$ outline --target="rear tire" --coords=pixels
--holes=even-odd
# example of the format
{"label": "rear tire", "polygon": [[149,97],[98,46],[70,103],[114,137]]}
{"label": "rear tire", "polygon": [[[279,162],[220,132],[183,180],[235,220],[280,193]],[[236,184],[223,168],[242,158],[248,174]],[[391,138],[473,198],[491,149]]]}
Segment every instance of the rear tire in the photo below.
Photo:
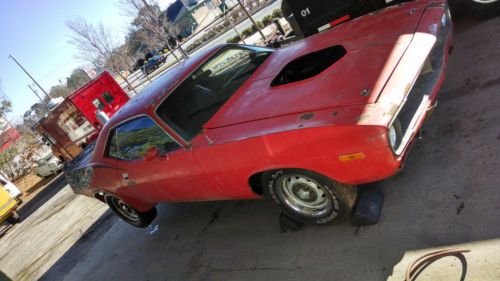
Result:
{"label": "rear tire", "polygon": [[264,190],[265,194],[270,198],[289,216],[295,219],[303,222],[321,225],[342,223],[350,216],[357,198],[357,190],[355,186],[338,183],[326,177],[319,174],[304,170],[294,169],[282,169],[264,174],[263,178]]}
{"label": "rear tire", "polygon": [[500,0],[454,0],[450,1],[450,6],[455,10],[462,14],[477,18],[484,19],[491,18],[495,16],[500,15]]}
{"label": "rear tire", "polygon": [[114,196],[108,194],[103,197],[105,201],[113,212],[126,222],[136,227],[141,228],[145,228],[153,221],[157,214],[156,208],[154,207],[150,210],[146,212],[141,212],[129,206],[120,199]]}
{"label": "rear tire", "polygon": [[13,225],[19,222],[20,221],[20,217],[17,212],[14,211],[11,215],[11,216],[7,218],[7,222]]}

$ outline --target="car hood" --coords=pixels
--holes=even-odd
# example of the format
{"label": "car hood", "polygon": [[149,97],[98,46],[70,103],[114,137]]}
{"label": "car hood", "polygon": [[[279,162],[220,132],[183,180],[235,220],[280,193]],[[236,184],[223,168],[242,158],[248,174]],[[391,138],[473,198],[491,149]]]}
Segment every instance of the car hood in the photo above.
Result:
{"label": "car hood", "polygon": [[[276,50],[242,86],[211,120],[206,124],[206,128],[215,128],[262,119],[328,108],[341,107],[374,103],[399,60],[410,43],[425,7],[424,3],[414,2],[385,9],[348,22],[329,30],[300,41],[288,47]],[[288,63],[307,54],[321,50],[336,45],[342,45],[347,52],[344,56],[318,75],[304,80],[277,86],[271,86],[272,81]]]}

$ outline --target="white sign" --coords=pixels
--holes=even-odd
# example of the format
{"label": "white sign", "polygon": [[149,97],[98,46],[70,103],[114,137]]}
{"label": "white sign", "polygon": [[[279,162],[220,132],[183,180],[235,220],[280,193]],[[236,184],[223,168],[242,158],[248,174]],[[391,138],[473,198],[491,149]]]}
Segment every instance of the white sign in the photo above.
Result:
{"label": "white sign", "polygon": [[86,66],[84,66],[83,69],[85,72],[90,78],[90,79],[94,79],[97,75],[97,71],[92,66],[88,65]]}

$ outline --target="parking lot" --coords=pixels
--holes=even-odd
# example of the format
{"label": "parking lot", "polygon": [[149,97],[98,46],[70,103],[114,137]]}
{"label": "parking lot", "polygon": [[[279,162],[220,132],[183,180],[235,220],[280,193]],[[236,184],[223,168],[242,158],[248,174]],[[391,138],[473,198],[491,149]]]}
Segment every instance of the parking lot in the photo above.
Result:
{"label": "parking lot", "polygon": [[500,59],[500,17],[487,21],[457,19],[454,37],[454,49],[448,64],[447,77],[440,92],[438,108],[423,127],[422,139],[417,140],[403,170],[393,178],[361,188],[378,190],[386,195],[381,220],[377,225],[365,227],[359,232],[348,223],[327,227],[306,226],[298,232],[280,233],[278,222],[279,210],[268,200],[171,204],[158,205],[158,216],[149,229],[136,229],[118,219],[99,201],[74,195],[62,177],[55,179],[45,190],[51,190],[50,197],[44,196],[44,204],[25,212],[23,221],[8,231],[0,240],[0,269],[8,280],[272,280],[403,280],[407,265],[425,253],[442,248],[457,248],[470,249],[465,263],[453,257],[440,259],[425,270],[417,280],[459,280],[463,270],[467,280],[500,280],[500,122],[500,74],[498,70]]}

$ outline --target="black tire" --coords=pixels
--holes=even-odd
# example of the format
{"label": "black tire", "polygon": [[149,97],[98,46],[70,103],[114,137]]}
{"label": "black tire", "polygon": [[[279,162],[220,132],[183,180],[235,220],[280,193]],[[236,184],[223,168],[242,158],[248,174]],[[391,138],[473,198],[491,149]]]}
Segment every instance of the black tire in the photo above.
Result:
{"label": "black tire", "polygon": [[7,222],[13,225],[19,222],[20,221],[20,217],[17,212],[14,211],[11,215],[11,216],[7,218]]}
{"label": "black tire", "polygon": [[497,0],[490,3],[483,3],[477,2],[473,0],[451,0],[450,5],[454,11],[456,11],[462,14],[477,18],[484,19],[491,18],[500,15],[500,0]]}
{"label": "black tire", "polygon": [[150,210],[146,212],[141,212],[131,207],[126,204],[120,199],[107,193],[104,197],[105,202],[107,203],[111,210],[123,220],[128,223],[136,227],[140,228],[144,228],[148,226],[153,221],[157,214],[156,208],[154,207]]}
{"label": "black tire", "polygon": [[[282,169],[263,174],[264,194],[270,198],[289,216],[299,221],[320,225],[343,223],[350,215],[356,202],[357,194],[357,187],[338,183],[324,176],[309,171],[297,169]],[[312,208],[305,207],[300,211],[301,205],[308,204],[307,200],[314,200],[314,202],[322,202],[319,206]],[[308,198],[301,198],[300,192]]]}

